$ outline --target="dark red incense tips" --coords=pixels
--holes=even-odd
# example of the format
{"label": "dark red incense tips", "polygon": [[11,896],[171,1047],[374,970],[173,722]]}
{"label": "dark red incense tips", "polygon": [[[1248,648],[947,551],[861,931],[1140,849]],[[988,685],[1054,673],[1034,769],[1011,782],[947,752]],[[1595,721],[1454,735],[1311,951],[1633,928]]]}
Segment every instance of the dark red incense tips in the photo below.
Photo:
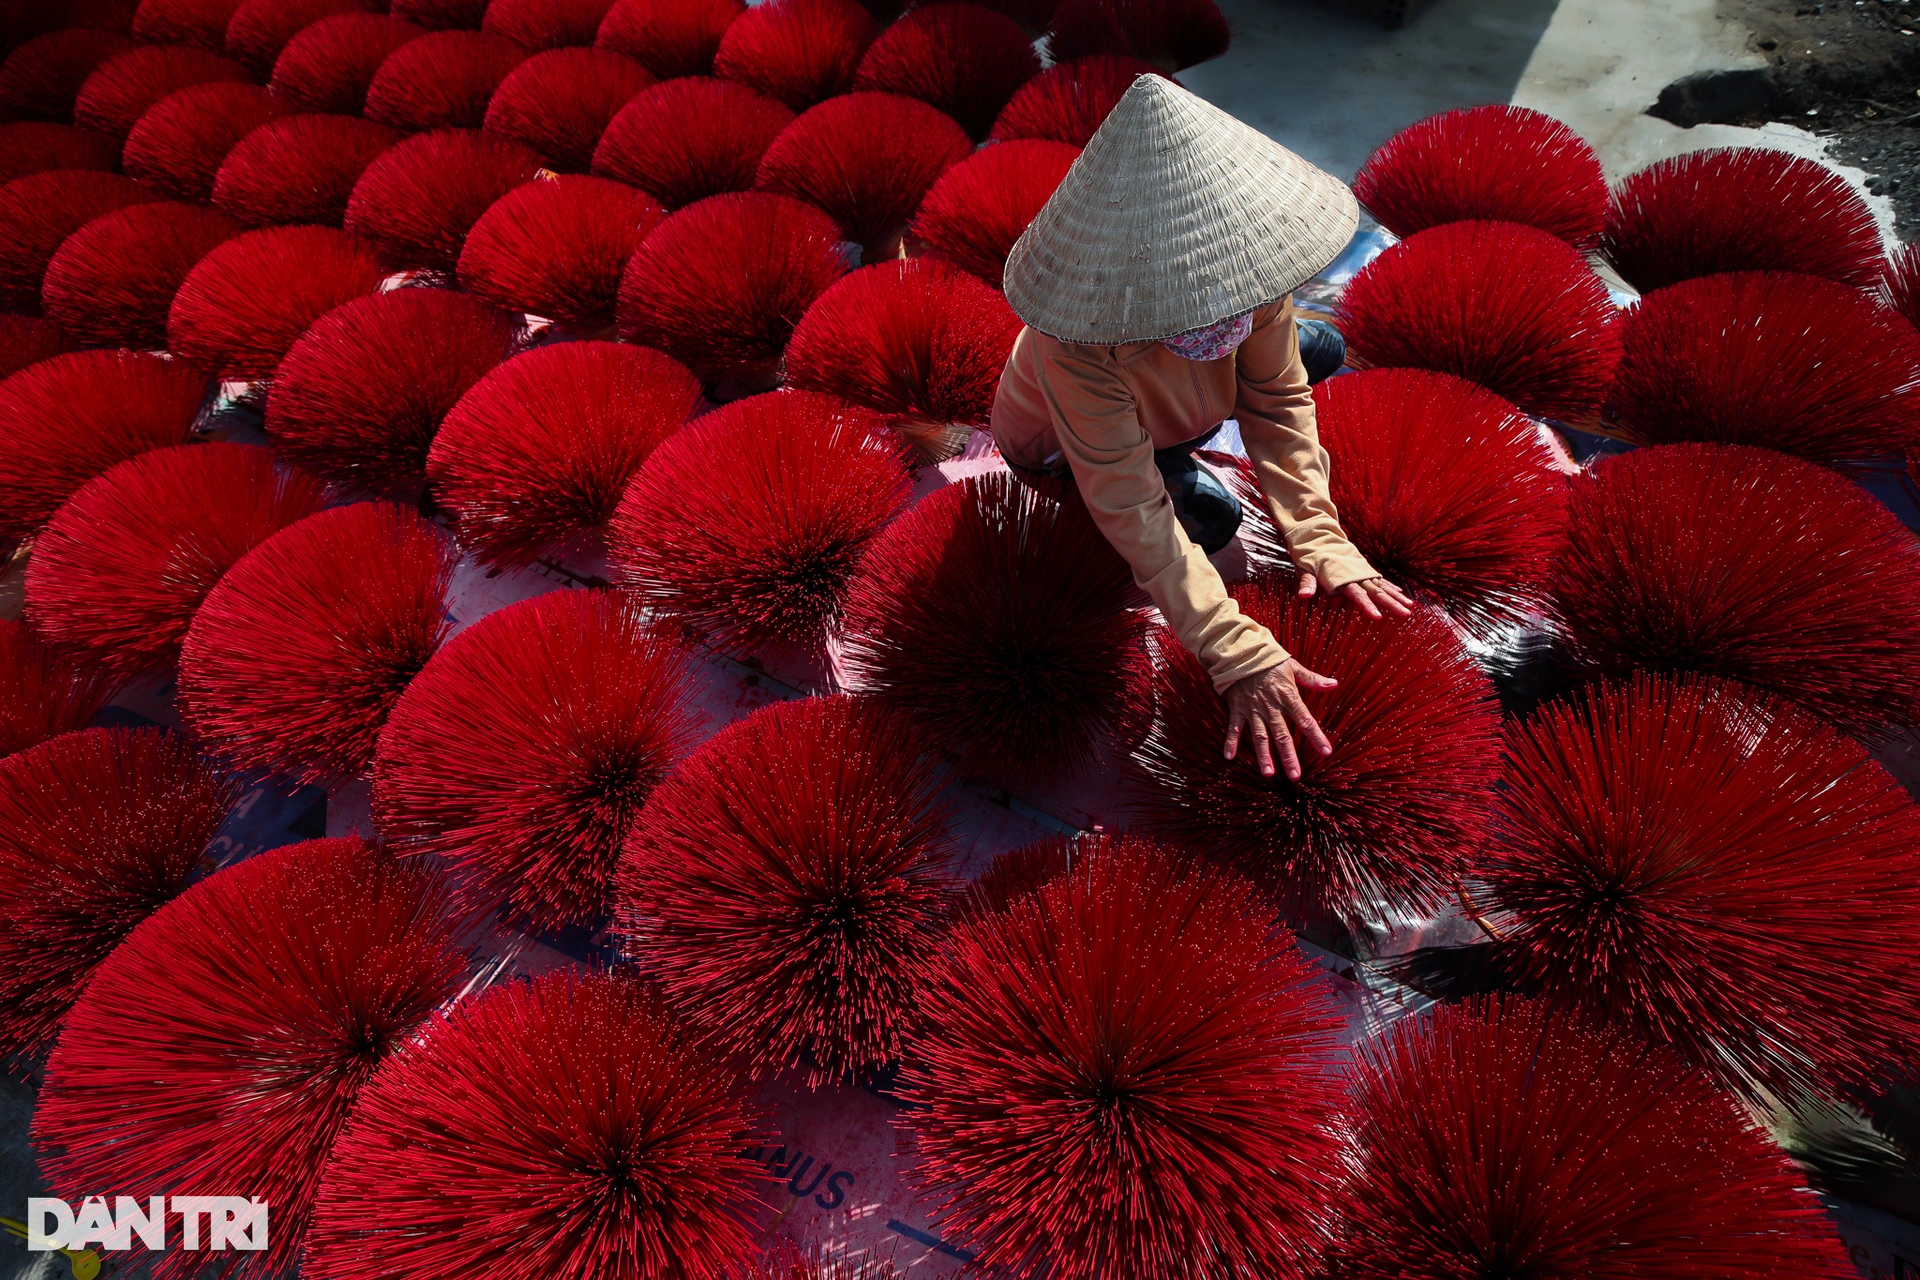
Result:
{"label": "dark red incense tips", "polygon": [[239,791],[197,759],[183,737],[154,730],[92,729],[61,735],[0,760],[0,985],[0,1055],[13,1060],[49,1045],[94,971],[137,925],[186,887]]}
{"label": "dark red incense tips", "polygon": [[1350,1078],[1354,1109],[1350,1145],[1353,1174],[1339,1195],[1339,1238],[1329,1270],[1358,1280],[1445,1280],[1479,1274],[1635,1275],[1654,1280],[1691,1280],[1704,1275],[1793,1275],[1835,1280],[1847,1273],[1842,1246],[1803,1174],[1739,1106],[1670,1055],[1598,1032],[1510,996],[1504,1001],[1437,1007],[1426,1017],[1408,1019],[1360,1048]]}
{"label": "dark red incense tips", "polygon": [[1446,900],[1483,840],[1499,755],[1499,720],[1492,682],[1466,653],[1452,626],[1437,611],[1379,624],[1326,599],[1299,600],[1285,581],[1235,589],[1241,612],[1270,628],[1280,645],[1310,670],[1339,680],[1337,689],[1305,696],[1333,749],[1326,757],[1299,742],[1300,780],[1261,775],[1250,745],[1243,741],[1233,762],[1222,760],[1228,714],[1206,671],[1172,637],[1163,634],[1153,692],[1154,723],[1131,760],[1139,817],[1166,840],[1237,867],[1264,886],[1290,922],[1319,926],[1379,920],[1384,912],[1429,913]]}
{"label": "dark red incense tips", "polygon": [[278,532],[248,553],[223,576],[193,618],[180,663],[179,701],[184,721],[207,746],[239,767],[262,768],[304,779],[337,779],[360,774],[371,762],[377,735],[394,703],[450,630],[445,599],[456,555],[442,533],[412,513],[390,503],[372,502],[325,510]]}
{"label": "dark red incense tips", "polygon": [[751,1257],[764,1171],[744,1156],[763,1123],[751,1110],[734,1075],[691,1035],[656,991],[620,976],[560,971],[526,982],[510,981],[462,1002],[421,1044],[398,1056],[368,1087],[327,1171],[304,1271],[315,1280],[373,1280],[397,1267],[416,1274],[485,1276],[492,1280],[537,1280],[588,1264],[598,1280],[735,1280]]}
{"label": "dark red incense tips", "polygon": [[799,1070],[819,1084],[899,1061],[929,992],[952,892],[944,867],[953,847],[936,771],[910,726],[873,702],[839,696],[769,706],[719,732],[655,789],[631,834],[619,870],[617,911],[631,949],[687,1014],[760,1071]]}
{"label": "dark red incense tips", "polygon": [[1401,130],[1375,151],[1353,180],[1356,196],[1381,225],[1402,238],[1429,227],[1457,221],[1486,220],[1520,223],[1544,230],[1583,250],[1595,246],[1604,228],[1609,194],[1601,163],[1591,147],[1568,126],[1543,113],[1518,106],[1492,105],[1446,111]]}
{"label": "dark red incense tips", "polygon": [[930,1026],[904,1079],[915,1108],[901,1115],[920,1160],[912,1175],[939,1201],[943,1233],[964,1243],[984,1269],[1073,1280],[1179,1280],[1193,1275],[1194,1258],[1231,1256],[1259,1276],[1299,1280],[1316,1274],[1341,1098],[1331,1063],[1338,1020],[1331,999],[1248,883],[1141,840],[1121,838],[1084,852],[1071,870],[1006,908],[957,925],[922,1008]]}
{"label": "dark red incense tips", "polygon": [[559,591],[507,606],[462,632],[412,681],[382,732],[374,769],[374,814],[381,833],[404,851],[430,853],[451,863],[478,901],[538,930],[597,924],[608,914],[615,863],[624,840],[648,795],[691,746],[701,717],[693,710],[686,656],[673,636],[648,627],[627,600],[607,592]]}

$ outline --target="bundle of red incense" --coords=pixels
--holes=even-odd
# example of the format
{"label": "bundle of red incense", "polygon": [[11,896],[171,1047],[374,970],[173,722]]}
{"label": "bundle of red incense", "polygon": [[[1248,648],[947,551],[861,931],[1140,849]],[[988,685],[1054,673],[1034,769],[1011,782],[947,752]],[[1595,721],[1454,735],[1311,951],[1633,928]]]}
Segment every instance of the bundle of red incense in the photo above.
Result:
{"label": "bundle of red incense", "polygon": [[1168,635],[1158,644],[1162,664],[1153,676],[1154,722],[1130,760],[1137,814],[1151,830],[1176,845],[1234,866],[1262,884],[1290,923],[1322,928],[1378,920],[1384,912],[1427,913],[1444,903],[1484,835],[1499,758],[1499,721],[1492,682],[1474,663],[1445,619],[1429,611],[1391,622],[1374,622],[1336,602],[1298,599],[1286,583],[1235,588],[1240,611],[1269,628],[1281,646],[1310,671],[1339,681],[1333,690],[1307,689],[1306,703],[1331,743],[1327,756],[1297,742],[1300,777],[1289,781],[1283,768],[1264,776],[1247,742],[1230,762],[1221,760],[1227,727],[1227,709],[1201,664]]}
{"label": "bundle of red incense", "polygon": [[884,529],[873,543],[849,592],[845,615],[845,664],[851,685],[908,714],[967,771],[1004,781],[1069,775],[1090,764],[1105,741],[1131,724],[1149,667],[1143,617],[1130,608],[1132,585],[1127,569],[1074,496],[1064,505],[1043,498],[1006,472],[974,477],[938,490]]}
{"label": "bundle of red incense", "polygon": [[143,921],[187,886],[239,791],[198,760],[183,738],[155,730],[91,729],[65,733],[0,760],[0,935],[0,1056],[12,1061],[47,1047],[98,965]]}
{"label": "bundle of red incense", "polygon": [[685,655],[672,637],[648,627],[626,601],[604,592],[568,591],[516,603],[483,618],[436,655],[402,695],[382,732],[374,762],[373,809],[378,829],[401,850],[433,854],[450,862],[476,900],[536,929],[598,924],[607,914],[616,859],[644,801],[690,747],[697,725]]}
{"label": "bundle of red incense", "polygon": [[328,1167],[303,1271],[317,1280],[374,1280],[400,1268],[425,1274],[486,1276],[493,1280],[536,1280],[588,1267],[599,1280],[735,1280],[751,1258],[763,1171],[744,1156],[761,1123],[734,1077],[654,990],[621,976],[560,971],[526,982],[510,982],[467,1000],[408,1052],[395,1056],[367,1087]]}
{"label": "bundle of red incense", "polygon": [[429,448],[445,416],[473,384],[512,353],[517,326],[506,316],[470,296],[437,289],[406,288],[355,299],[328,312],[310,326],[280,362],[267,400],[264,426],[279,453],[315,474],[372,495],[422,482]]}
{"label": "bundle of red incense", "polygon": [[29,366],[0,382],[0,539],[32,536],[79,487],[119,462],[152,449],[187,443],[210,390],[207,373],[180,361],[122,351],[97,350],[58,355]]}
{"label": "bundle of red incense", "polygon": [[[1509,732],[1496,835],[1479,869],[1516,974],[1551,1007],[1674,1047],[1697,1066],[1742,1090],[1770,1090],[1776,1097],[1868,1084],[1920,1027],[1907,925],[1920,901],[1920,809],[1859,745],[1790,706],[1726,681],[1636,677],[1628,684],[1600,686],[1568,704],[1550,704]],[[1844,958],[1830,951],[1828,938],[1848,939]]]}
{"label": "bundle of red incense", "polygon": [[932,983],[952,889],[944,868],[955,849],[935,767],[909,724],[873,702],[842,696],[771,705],[720,731],[655,789],[628,838],[617,881],[619,924],[631,950],[689,1016],[760,1072],[798,1069],[813,1083],[844,1079],[900,1061]]}
{"label": "bundle of red incense", "polygon": [[666,215],[648,194],[618,182],[575,173],[523,184],[500,198],[474,223],[460,251],[458,273],[461,283],[475,294],[502,307],[550,319],[576,332],[590,333],[613,329],[623,270],[643,239]]}
{"label": "bundle of red incense", "polygon": [[904,1079],[915,1108],[901,1115],[920,1157],[911,1176],[942,1204],[939,1221],[987,1268],[1071,1280],[1186,1280],[1200,1258],[1233,1257],[1253,1275],[1298,1280],[1317,1274],[1340,1100],[1332,1065],[1333,1004],[1247,882],[1141,840],[1119,839],[1085,850],[1073,869],[1001,911],[958,924],[922,1008],[930,1026]]}
{"label": "bundle of red incense", "polygon": [[535,177],[543,158],[517,141],[481,130],[445,129],[413,136],[380,153],[365,168],[347,201],[345,228],[375,245],[391,268],[454,270],[467,231],[496,199]]}
{"label": "bundle of red incense", "polygon": [[128,136],[122,153],[126,173],[171,198],[205,204],[211,197],[216,175],[231,149],[256,128],[293,110],[283,99],[258,86],[240,82],[219,81],[187,87],[161,100],[141,116]]}
{"label": "bundle of red incense", "polygon": [[328,781],[360,774],[372,761],[378,733],[394,703],[450,631],[446,595],[456,556],[443,533],[392,503],[369,502],[322,511],[281,530],[250,551],[221,578],[192,618],[180,661],[178,699],[183,719],[195,735],[232,764]]}
{"label": "bundle of red incense", "polygon": [[546,159],[548,168],[565,173],[585,173],[590,166],[598,143],[612,118],[635,96],[655,83],[654,78],[638,61],[601,49],[565,48],[534,54],[509,73],[494,92],[485,116],[485,128],[520,140]]}
{"label": "bundle of red incense", "polygon": [[[33,1119],[32,1136],[44,1173],[57,1192],[77,1203],[89,1193],[146,1197],[242,1187],[271,1208],[265,1250],[237,1255],[229,1274],[246,1278],[283,1275],[299,1257],[328,1154],[378,1065],[404,1048],[433,1011],[456,992],[468,966],[445,888],[431,872],[350,837],[276,848],[219,871],[162,906],[101,963],[65,1023]],[[155,1275],[184,1280],[200,1271],[205,1252],[174,1249],[155,1255]]]}
{"label": "bundle of red incense", "polygon": [[276,467],[268,450],[241,444],[213,443],[152,450],[120,463],[88,482],[62,505],[36,540],[26,577],[26,615],[41,637],[85,656],[97,668],[125,676],[169,666],[177,657],[193,615],[210,589],[233,564],[267,537],[323,508],[328,496],[322,484],[308,477]]}
{"label": "bundle of red incense", "polygon": [[473,31],[437,31],[410,41],[386,57],[367,89],[364,109],[367,119],[412,133],[447,128],[478,128],[483,124],[491,97],[506,75],[527,58],[527,51],[507,40]]}
{"label": "bundle of red incense", "polygon": [[[1850,733],[1875,737],[1895,726],[1920,722],[1920,557],[1911,535],[1893,514],[1846,477],[1771,451],[1741,446],[1692,444],[1640,450],[1609,460],[1572,486],[1567,549],[1552,571],[1552,614],[1575,659],[1592,669],[1614,675],[1635,669],[1723,676],[1769,690]],[[1785,566],[1844,566],[1845,590],[1813,591]]]}
{"label": "bundle of red incense", "polygon": [[837,627],[858,561],[879,531],[907,506],[911,483],[899,451],[879,417],[824,394],[783,392],[749,397],[696,420],[657,446],[625,491],[609,531],[609,554],[618,584],[654,609],[672,616],[718,643],[746,653],[776,643],[818,646]]}
{"label": "bundle of red incense", "polygon": [[480,379],[448,414],[428,456],[427,470],[436,499],[453,513],[456,537],[478,557],[491,564],[526,564],[546,553],[596,549],[627,485],[656,445],[687,422],[700,400],[700,384],[684,367],[657,351],[608,341],[559,343],[525,352]]}
{"label": "bundle of red incense", "polygon": [[1339,1240],[1328,1263],[1331,1273],[1360,1280],[1450,1280],[1465,1275],[1637,1276],[1655,1280],[1692,1280],[1707,1275],[1769,1274],[1838,1277],[1846,1273],[1841,1244],[1799,1171],[1735,1103],[1669,1054],[1601,1034],[1530,1002],[1506,1000],[1437,1008],[1425,1018],[1408,1019],[1360,1050],[1352,1072],[1351,1173],[1338,1194]]}

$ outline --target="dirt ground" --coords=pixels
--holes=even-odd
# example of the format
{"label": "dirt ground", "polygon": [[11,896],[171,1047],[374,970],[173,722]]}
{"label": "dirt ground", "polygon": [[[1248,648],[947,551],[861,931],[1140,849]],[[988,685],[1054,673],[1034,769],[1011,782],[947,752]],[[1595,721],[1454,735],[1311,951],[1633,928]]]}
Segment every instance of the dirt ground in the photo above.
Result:
{"label": "dirt ground", "polygon": [[1752,30],[1750,47],[1772,64],[1746,101],[1729,102],[1731,109],[1713,116],[1729,123],[1786,122],[1834,138],[1831,154],[1844,163],[1860,166],[1869,176],[1869,189],[1892,198],[1902,241],[1920,240],[1920,0],[1720,0],[1718,12]]}

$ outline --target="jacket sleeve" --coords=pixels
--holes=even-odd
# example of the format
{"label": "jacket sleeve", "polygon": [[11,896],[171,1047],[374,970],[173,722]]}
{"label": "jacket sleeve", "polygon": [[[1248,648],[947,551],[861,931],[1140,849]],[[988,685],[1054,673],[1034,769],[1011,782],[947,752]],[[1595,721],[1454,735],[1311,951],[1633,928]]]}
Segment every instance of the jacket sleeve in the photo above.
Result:
{"label": "jacket sleeve", "polygon": [[1315,575],[1323,588],[1336,588],[1379,575],[1345,536],[1329,491],[1329,456],[1319,444],[1312,393],[1300,354],[1291,298],[1261,311],[1251,334],[1237,351],[1237,421],[1259,485],[1297,566]]}
{"label": "jacket sleeve", "polygon": [[1066,352],[1050,356],[1043,390],[1056,433],[1079,490],[1097,526],[1131,567],[1137,583],[1148,593],[1181,643],[1205,665],[1218,692],[1241,679],[1286,661],[1287,655],[1267,629],[1241,614],[1214,567],[1180,527],[1162,478],[1154,463],[1151,439],[1139,423],[1131,394],[1114,368],[1098,359]]}

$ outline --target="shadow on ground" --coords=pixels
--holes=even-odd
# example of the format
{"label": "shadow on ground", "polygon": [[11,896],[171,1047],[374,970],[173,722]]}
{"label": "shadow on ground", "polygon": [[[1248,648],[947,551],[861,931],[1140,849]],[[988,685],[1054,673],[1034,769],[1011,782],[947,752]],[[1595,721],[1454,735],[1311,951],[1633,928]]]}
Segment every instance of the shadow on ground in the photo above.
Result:
{"label": "shadow on ground", "polygon": [[1396,131],[1428,115],[1460,106],[1509,102],[1557,6],[1557,0],[1435,0],[1416,11],[1405,27],[1391,31],[1375,18],[1382,0],[1221,0],[1235,33],[1232,49],[1222,58],[1184,71],[1179,77],[1189,88],[1343,179],[1349,179],[1370,153]]}

